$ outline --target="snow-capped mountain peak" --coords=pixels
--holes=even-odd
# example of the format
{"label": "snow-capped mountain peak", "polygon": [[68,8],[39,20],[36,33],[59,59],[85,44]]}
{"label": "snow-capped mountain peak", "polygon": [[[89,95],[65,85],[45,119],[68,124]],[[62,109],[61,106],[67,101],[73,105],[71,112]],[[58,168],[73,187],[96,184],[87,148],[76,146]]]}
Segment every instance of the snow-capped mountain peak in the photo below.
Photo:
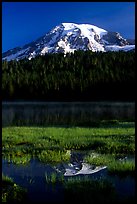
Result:
{"label": "snow-capped mountain peak", "polygon": [[33,42],[23,46],[24,47],[15,48],[4,53],[2,57],[3,61],[5,59],[9,61],[12,60],[16,59],[17,60],[25,58],[31,59],[38,55],[44,55],[47,53],[56,53],[61,52],[65,54],[68,52],[73,52],[76,50],[90,50],[94,52],[99,51],[105,52],[108,51],[115,51],[122,50],[127,51],[133,49],[135,49],[135,45],[132,45],[117,32],[110,32],[104,29],[98,27],[94,25],[87,24],[65,23],[60,23],[62,24],[58,25],[49,32],[44,36],[40,38]]}

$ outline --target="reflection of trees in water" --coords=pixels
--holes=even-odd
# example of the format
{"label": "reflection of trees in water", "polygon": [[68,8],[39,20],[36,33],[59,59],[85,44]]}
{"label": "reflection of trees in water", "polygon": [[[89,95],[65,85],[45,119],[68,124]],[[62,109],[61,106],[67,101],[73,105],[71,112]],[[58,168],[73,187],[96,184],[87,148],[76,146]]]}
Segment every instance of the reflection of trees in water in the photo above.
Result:
{"label": "reflection of trees in water", "polygon": [[[7,125],[12,124],[15,119],[14,120],[15,116],[15,112],[13,108],[12,107],[6,108],[5,106],[4,110],[2,107],[2,124],[6,126]],[[17,118],[18,120],[18,115]]]}
{"label": "reflection of trees in water", "polygon": [[135,110],[134,103],[106,103],[108,104],[102,103],[64,103],[66,104],[60,103],[55,104],[53,103],[47,103],[44,105],[37,104],[33,105],[33,104],[28,105],[22,104],[24,105],[17,105],[3,106],[2,109],[2,124],[3,126],[12,125],[82,125],[86,124],[88,125],[92,122],[94,122],[100,120],[111,120],[115,119],[134,120],[135,116],[134,117]]}

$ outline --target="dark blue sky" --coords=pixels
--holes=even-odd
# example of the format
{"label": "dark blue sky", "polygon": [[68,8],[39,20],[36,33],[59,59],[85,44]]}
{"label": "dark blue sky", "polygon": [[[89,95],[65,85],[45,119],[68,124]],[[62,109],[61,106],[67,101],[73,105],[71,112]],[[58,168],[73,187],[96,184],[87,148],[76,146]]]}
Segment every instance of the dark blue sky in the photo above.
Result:
{"label": "dark blue sky", "polygon": [[3,2],[2,5],[2,50],[3,52],[15,47],[23,45],[37,39],[45,34],[57,25],[63,22],[84,23],[92,24],[110,31],[115,31],[120,32],[121,35],[126,38],[135,38],[135,2],[9,2]]}

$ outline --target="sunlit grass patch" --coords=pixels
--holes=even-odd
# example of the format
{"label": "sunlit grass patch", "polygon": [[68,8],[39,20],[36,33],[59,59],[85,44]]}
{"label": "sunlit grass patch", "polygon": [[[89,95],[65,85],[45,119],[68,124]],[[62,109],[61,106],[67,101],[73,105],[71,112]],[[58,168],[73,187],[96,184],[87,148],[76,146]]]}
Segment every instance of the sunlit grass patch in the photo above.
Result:
{"label": "sunlit grass patch", "polygon": [[124,158],[116,159],[117,155],[105,154],[92,153],[89,155],[85,156],[85,161],[90,164],[92,165],[99,166],[107,166],[108,170],[109,173],[112,174],[123,176],[131,175],[134,176],[135,174],[135,161],[133,160],[128,160]]}
{"label": "sunlit grass patch", "polygon": [[30,155],[26,154],[28,155],[16,156],[12,156],[11,158],[11,162],[17,164],[23,164],[24,165],[30,162],[31,156],[32,155]]}
{"label": "sunlit grass patch", "polygon": [[110,174],[115,174],[120,176],[124,176],[128,175],[135,176],[135,161],[131,160],[121,160],[123,161],[115,160],[117,161],[112,161],[108,166],[108,170]]}
{"label": "sunlit grass patch", "polygon": [[65,151],[62,151],[58,150],[60,151],[52,150],[44,150],[37,156],[40,161],[47,163],[56,163],[65,162],[70,160],[70,152],[69,150]]}
{"label": "sunlit grass patch", "polygon": [[125,142],[121,140],[122,141],[115,140],[117,139],[107,138],[108,139],[104,140],[105,144],[103,145],[98,146],[96,150],[98,151],[96,152],[111,154],[135,154],[135,142]]}
{"label": "sunlit grass patch", "polygon": [[90,164],[97,166],[104,166],[108,165],[113,161],[115,160],[113,156],[112,155],[108,155],[102,154],[93,153],[89,155],[88,154],[85,158],[85,161]]}
{"label": "sunlit grass patch", "polygon": [[20,165],[25,165],[29,163],[31,159],[32,156],[29,154],[22,152],[24,151],[18,150],[16,148],[15,152],[13,149],[11,152],[5,153],[3,154],[3,158],[7,160],[7,162],[12,163],[19,165],[22,164]]}

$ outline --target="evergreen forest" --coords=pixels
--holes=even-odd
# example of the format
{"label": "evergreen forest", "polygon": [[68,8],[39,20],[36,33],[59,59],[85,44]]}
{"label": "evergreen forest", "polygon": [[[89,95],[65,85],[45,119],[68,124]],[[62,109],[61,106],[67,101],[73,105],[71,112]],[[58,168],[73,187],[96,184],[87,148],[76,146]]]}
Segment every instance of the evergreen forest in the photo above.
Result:
{"label": "evergreen forest", "polygon": [[25,100],[48,101],[119,101],[131,101],[135,100],[135,52],[133,51],[125,52],[121,51],[117,52],[102,52],[82,51],[80,50],[73,53],[67,53],[65,57],[63,53],[47,54],[43,56],[38,56],[30,60],[26,59],[21,60],[2,61],[2,100],[8,100],[12,101],[17,100]]}

